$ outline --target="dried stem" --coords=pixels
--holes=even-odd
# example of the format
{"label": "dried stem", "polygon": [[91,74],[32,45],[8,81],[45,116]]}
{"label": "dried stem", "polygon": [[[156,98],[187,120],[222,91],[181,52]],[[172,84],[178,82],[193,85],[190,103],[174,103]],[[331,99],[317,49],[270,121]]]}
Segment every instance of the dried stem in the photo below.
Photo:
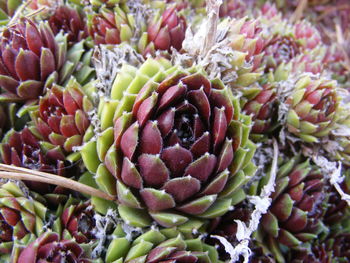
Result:
{"label": "dried stem", "polygon": [[290,20],[291,22],[295,22],[301,19],[303,15],[304,10],[307,8],[308,4],[308,0],[299,0],[298,5],[295,11],[291,17]]}
{"label": "dried stem", "polygon": [[207,0],[207,13],[209,18],[207,22],[207,32],[206,36],[204,40],[203,50],[201,52],[202,56],[205,56],[215,43],[216,42],[217,28],[219,20],[219,10],[222,3],[222,0]]}
{"label": "dried stem", "polygon": [[28,169],[20,167],[13,166],[2,164],[0,164],[0,178],[5,178],[9,179],[22,180],[35,181],[40,182],[57,185],[69,189],[76,191],[93,196],[99,197],[103,199],[111,201],[115,201],[115,197],[104,192],[73,180],[52,174]]}
{"label": "dried stem", "polygon": [[335,27],[336,33],[336,37],[339,48],[341,49],[344,56],[345,63],[344,61],[343,65],[348,71],[350,71],[350,59],[347,52],[346,51],[344,47],[347,44],[342,31],[341,27],[339,23],[336,23]]}
{"label": "dried stem", "polygon": [[338,11],[347,10],[345,9],[350,9],[350,5],[348,4],[342,4],[344,5],[339,5],[334,7],[330,7],[328,8],[321,14],[317,17],[316,21],[319,22],[325,18],[327,16],[333,12]]}
{"label": "dried stem", "polygon": [[8,24],[9,27],[13,26],[17,21],[21,15],[23,11],[32,1],[33,0],[30,0],[26,2],[19,7],[16,11],[14,15],[11,19]]}

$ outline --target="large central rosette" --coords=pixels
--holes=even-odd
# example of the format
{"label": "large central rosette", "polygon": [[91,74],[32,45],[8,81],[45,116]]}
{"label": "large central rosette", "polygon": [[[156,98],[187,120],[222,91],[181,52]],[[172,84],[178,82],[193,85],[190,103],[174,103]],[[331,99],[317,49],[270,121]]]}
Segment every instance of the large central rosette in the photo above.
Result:
{"label": "large central rosette", "polygon": [[[154,92],[149,92],[149,86],[143,88],[136,99],[132,112],[133,120],[124,132],[117,133],[122,130],[123,116],[116,121],[114,128],[116,132],[115,147],[123,153],[123,163],[121,171],[121,180],[126,186],[140,190],[140,194],[147,207],[152,210],[161,210],[175,207],[179,210],[187,213],[196,214],[204,212],[210,204],[215,201],[216,196],[225,185],[228,175],[226,170],[233,160],[233,139],[227,135],[228,126],[233,118],[233,106],[230,100],[221,95],[218,89],[212,87],[211,83],[203,76],[199,74],[186,75],[178,74],[161,83]],[[197,203],[187,202],[196,197],[206,198],[206,202]],[[159,192],[160,188],[166,192]]]}
{"label": "large central rosette", "polygon": [[[147,72],[144,64],[124,92],[124,96],[118,104],[117,113],[124,110],[114,121],[114,142],[105,155],[103,162],[106,169],[117,178],[117,196],[122,208],[142,209],[146,208],[155,221],[165,226],[182,224],[188,220],[187,215],[210,218],[222,215],[230,209],[233,198],[241,200],[243,195],[238,186],[246,182],[244,172],[240,171],[235,178],[236,173],[247,166],[254,151],[249,149],[242,149],[242,144],[254,147],[245,137],[249,132],[249,128],[241,123],[238,105],[227,88],[219,80],[209,81],[205,75],[194,69],[189,72],[178,70],[170,74],[166,72],[175,71],[171,68],[164,72],[159,72],[139,87],[139,92],[135,92],[137,83],[141,82],[139,78],[140,71]],[[125,87],[117,81],[124,79],[126,74],[122,72],[115,82],[113,87]],[[101,158],[102,143],[98,139],[97,148]],[[126,96],[132,97],[132,104],[123,102]],[[177,217],[169,217],[164,214],[171,215],[176,210]],[[148,67],[156,61],[147,60]],[[109,133],[108,128],[101,137]],[[240,198],[236,196],[237,192],[241,193]],[[102,169],[97,170],[98,177]],[[135,93],[129,94],[132,89]],[[83,160],[85,155],[83,149]]]}

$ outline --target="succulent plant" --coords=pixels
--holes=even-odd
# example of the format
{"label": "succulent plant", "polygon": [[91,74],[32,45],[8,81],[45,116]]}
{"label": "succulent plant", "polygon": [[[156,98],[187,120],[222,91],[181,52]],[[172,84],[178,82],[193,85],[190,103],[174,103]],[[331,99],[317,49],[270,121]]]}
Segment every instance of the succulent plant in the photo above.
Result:
{"label": "succulent plant", "polygon": [[22,108],[20,104],[14,103],[0,103],[0,141],[6,133],[11,129],[19,130],[23,129],[30,119],[28,115],[26,114],[21,114],[20,108]]}
{"label": "succulent plant", "polygon": [[88,2],[95,7],[107,6],[108,7],[114,7],[119,4],[122,4],[128,1],[124,0],[88,0]]}
{"label": "succulent plant", "polygon": [[[11,130],[6,134],[0,146],[0,155],[3,163],[45,172],[48,172],[60,175],[64,175],[66,170],[64,161],[65,157],[60,147],[56,147],[52,145],[41,143],[41,140],[28,128],[24,128],[22,131],[18,132]],[[36,182],[31,182],[27,181],[26,184],[33,189],[42,193],[47,193],[51,191],[51,189],[48,185]]]}
{"label": "succulent plant", "polygon": [[[308,72],[312,73],[316,75],[322,73],[324,70],[324,66],[322,63],[322,59],[321,60],[318,58],[322,58],[322,55],[321,56],[316,52],[307,52],[299,55],[292,60],[291,60],[290,64],[292,65],[291,68],[291,72],[295,74],[296,75],[302,74],[303,72],[308,73]],[[315,50],[313,51],[317,51],[319,50]]]}
{"label": "succulent plant", "polygon": [[62,224],[63,236],[67,236],[65,234],[66,230],[69,234],[69,235],[73,237],[77,243],[87,243],[92,240],[96,239],[95,230],[96,222],[94,217],[95,213],[89,201],[85,202],[81,202],[77,204],[71,204],[67,206],[63,209],[62,215],[60,216],[60,220]]}
{"label": "succulent plant", "polygon": [[[349,209],[348,205],[346,201],[342,199],[340,195],[334,187],[331,187],[328,191],[328,193],[327,208],[323,217],[323,220],[326,225],[332,228],[336,227],[349,216]],[[345,177],[344,180],[340,185],[340,186],[345,193],[349,194],[350,192],[350,181],[349,172],[348,170],[344,173]]]}
{"label": "succulent plant", "polygon": [[[271,195],[272,203],[267,213],[263,215],[261,223],[261,228],[263,239],[258,242],[267,244],[270,250],[274,255],[278,262],[284,262],[284,257],[282,252],[281,245],[288,247],[291,249],[296,249],[303,244],[313,240],[321,233],[327,230],[322,221],[322,217],[325,211],[323,204],[327,199],[326,188],[323,175],[318,167],[310,163],[310,160],[303,160],[301,157],[297,156],[280,165],[278,169],[275,192]],[[264,185],[265,178],[259,183]]]}
{"label": "succulent plant", "polygon": [[2,34],[0,49],[1,58],[0,73],[0,84],[4,92],[0,96],[0,100],[11,101],[27,101],[33,99],[37,99],[44,91],[45,82],[63,65],[66,55],[66,45],[64,41],[60,43],[56,42],[53,34],[47,23],[43,22],[38,26],[29,19],[23,18],[17,24],[12,27],[5,29]]}
{"label": "succulent plant", "polygon": [[299,44],[292,37],[288,36],[277,36],[270,40],[264,48],[265,56],[264,60],[266,61],[266,71],[269,71],[271,69],[275,70],[280,64],[290,62],[294,58],[300,53]]}
{"label": "succulent plant", "polygon": [[260,246],[257,246],[251,245],[252,249],[252,254],[250,258],[250,262],[253,263],[275,263],[277,262],[271,253],[272,252],[266,251]]}
{"label": "succulent plant", "polygon": [[[63,66],[59,72],[57,83],[58,84],[63,86],[67,85],[69,81],[74,77],[78,82],[81,85],[87,86],[89,90],[94,89],[90,87],[96,84],[94,83],[95,75],[95,69],[93,68],[92,61],[93,50],[88,46],[90,45],[88,40],[83,40],[74,44],[68,49],[67,54],[67,58]],[[92,96],[92,94],[89,95]]]}
{"label": "succulent plant", "polygon": [[340,86],[349,91],[350,91],[350,70],[347,68],[346,59],[347,56],[345,52],[342,48],[335,44],[328,48],[328,49],[323,61],[322,61],[325,65],[326,68],[331,72],[332,76],[333,79],[337,80]]}
{"label": "succulent plant", "polygon": [[234,18],[241,18],[247,15],[248,11],[251,6],[252,1],[247,1],[237,0],[239,1],[231,0],[225,0],[227,1],[223,1],[222,5],[220,7],[220,11],[219,16],[223,18],[229,17]]}
{"label": "succulent plant", "polygon": [[[175,4],[176,6],[177,11],[179,11],[189,8],[191,4],[191,1],[185,0],[166,0],[166,3],[171,4]],[[144,0],[144,2],[150,2],[152,1]]]}
{"label": "succulent plant", "polygon": [[62,5],[57,8],[54,13],[49,19],[49,24],[54,34],[58,34],[62,29],[63,32],[68,34],[68,42],[73,43],[78,42],[84,39],[88,36],[86,23],[83,16],[79,12],[76,8],[71,7],[67,5]]}
{"label": "succulent plant", "polygon": [[51,262],[56,263],[66,262],[87,263],[91,263],[92,261],[91,256],[77,243],[73,240],[69,240],[61,239],[58,234],[53,232],[47,231],[23,249],[20,253],[18,257],[12,262],[21,263]]}
{"label": "succulent plant", "polygon": [[[337,263],[350,262],[350,212],[348,196],[350,192],[350,31],[349,0],[275,0],[207,0],[66,0],[0,0],[0,155],[0,262],[153,263],[220,263],[233,261],[259,263]],[[24,181],[7,181],[17,177]]]}
{"label": "succulent plant", "polygon": [[235,210],[231,211],[220,217],[216,218],[211,221],[211,224],[208,232],[212,234],[218,235],[226,237],[229,241],[233,243],[237,241],[236,235],[237,233],[237,224],[234,220],[239,220],[246,223],[250,221],[252,211],[244,201],[236,206]]}
{"label": "succulent plant", "polygon": [[31,233],[38,236],[42,231],[46,213],[46,207],[39,202],[25,195],[25,194],[18,185],[12,182],[8,182],[6,183],[0,183],[0,254],[10,253],[15,240],[19,240],[25,237],[26,235]]}
{"label": "succulent plant", "polygon": [[125,5],[116,5],[113,10],[108,9],[102,7],[99,11],[99,13],[92,14],[88,16],[88,31],[90,35],[93,39],[96,44],[119,44],[125,41],[129,42],[133,36],[135,29],[135,20],[132,14],[128,12],[128,7]]}
{"label": "succulent plant", "polygon": [[246,202],[242,202],[236,205],[234,210],[228,212],[222,216],[211,220],[210,225],[207,231],[209,234],[206,238],[207,243],[214,245],[217,249],[221,258],[226,260],[230,260],[230,256],[226,250],[226,248],[218,239],[211,237],[214,235],[223,237],[234,246],[235,246],[239,243],[237,237],[237,232],[238,226],[236,220],[238,220],[246,224],[248,224],[251,218],[252,210]]}
{"label": "succulent plant", "polygon": [[303,22],[296,23],[294,27],[294,34],[296,39],[300,42],[301,46],[305,48],[306,49],[312,49],[321,44],[321,38],[320,34],[316,28],[314,27],[309,23],[305,21],[301,21]]}
{"label": "succulent plant", "polygon": [[209,81],[205,75],[195,68],[190,72],[176,67],[170,67],[169,61],[149,59],[138,69],[128,66],[116,77],[111,93],[112,101],[103,102],[101,108],[101,124],[104,130],[97,140],[85,144],[82,150],[82,156],[87,168],[92,172],[97,173],[96,180],[102,189],[114,195],[116,189],[109,183],[116,179],[120,214],[137,225],[137,214],[134,218],[130,213],[145,213],[144,220],[148,218],[147,213],[162,226],[173,226],[185,223],[193,216],[204,219],[217,217],[228,211],[232,205],[244,199],[244,191],[239,187],[247,181],[245,174],[255,173],[255,166],[250,162],[255,150],[255,145],[245,137],[249,134],[250,119],[241,113],[236,100],[220,80]]}
{"label": "succulent plant", "polygon": [[51,9],[51,10],[56,7],[61,3],[60,0],[32,0],[28,5],[29,9],[33,10],[37,10],[43,7],[45,7]]}
{"label": "succulent plant", "polygon": [[[323,220],[329,229],[326,235],[322,235],[307,247],[294,254],[292,253],[289,257],[291,262],[295,263],[308,262],[316,263],[317,262],[348,262],[350,259],[350,255],[349,251],[350,245],[349,208],[344,200],[342,200],[338,192],[333,187],[329,189],[329,198],[327,204],[327,208]],[[346,170],[344,175],[346,180],[341,185],[342,189],[347,193],[349,193],[349,170]]]}
{"label": "succulent plant", "polygon": [[298,80],[296,84],[292,95],[287,98],[286,103],[289,107],[286,123],[288,131],[299,137],[302,140],[306,142],[317,142],[322,137],[327,136],[332,129],[333,129],[339,115],[337,115],[338,110],[339,100],[337,93],[337,87],[335,82],[321,79],[317,80],[313,80],[307,76]]}
{"label": "succulent plant", "polygon": [[199,262],[208,263],[221,262],[214,247],[206,244],[199,238],[187,238],[174,229],[164,229],[156,230],[152,229],[140,235],[135,239],[130,241],[121,227],[119,225],[115,230],[113,234],[115,237],[109,245],[106,255],[105,263],[113,262],[120,263],[142,262],[149,263],[174,262],[199,263]]}
{"label": "succulent plant", "polygon": [[276,6],[276,3],[272,3],[268,1],[265,3],[264,3],[259,11],[260,11],[262,16],[269,19],[272,19],[279,15],[279,13]]}
{"label": "succulent plant", "polygon": [[253,125],[252,129],[252,133],[257,134],[266,134],[270,131],[276,126],[277,118],[277,109],[276,105],[277,101],[276,87],[271,84],[266,84],[261,87],[254,88],[250,87],[241,89],[243,93],[242,101],[244,106],[243,107],[243,112],[248,115],[252,115]]}
{"label": "succulent plant", "polygon": [[[334,136],[330,137],[334,140],[331,141],[331,143],[333,142],[337,145],[336,149],[331,149],[330,151],[330,155],[333,160],[340,161],[345,165],[348,167],[350,164],[350,149],[349,136],[345,135],[339,135],[341,136],[332,137]],[[344,126],[347,127],[349,126]]]}
{"label": "succulent plant", "polygon": [[312,244],[312,247],[309,249],[304,249],[298,252],[291,256],[290,262],[295,263],[302,263],[306,262],[317,263],[321,262],[324,263],[336,262],[343,263],[350,261],[350,255],[349,251],[350,247],[350,234],[348,230],[346,230],[345,233],[341,233],[330,235],[324,240],[318,241]]}
{"label": "succulent plant", "polygon": [[54,84],[47,92],[45,96],[40,99],[38,107],[32,114],[32,118],[39,132],[46,142],[47,141],[56,146],[60,146],[67,152],[73,152],[74,147],[82,145],[84,137],[90,125],[90,121],[87,113],[92,110],[93,104],[80,85],[73,77],[70,80],[64,88]]}
{"label": "succulent plant", "polygon": [[263,54],[263,49],[266,44],[267,39],[263,34],[262,28],[258,20],[243,18],[238,20],[224,20],[219,26],[223,28],[228,28],[226,35],[227,42],[228,47],[232,48],[233,54],[229,58],[229,63],[232,64],[221,72],[222,76],[230,86],[232,88],[236,88],[247,87],[257,81],[261,76],[263,72],[263,68],[262,61],[264,53]]}
{"label": "succulent plant", "polygon": [[144,34],[139,43],[138,48],[141,53],[145,55],[149,53],[154,54],[155,50],[167,51],[171,52],[171,48],[174,48],[179,51],[182,47],[182,43],[185,37],[185,33],[187,26],[186,20],[184,16],[178,13],[176,4],[167,6],[165,10],[161,12],[160,10],[154,16],[149,23],[147,27],[147,34]]}

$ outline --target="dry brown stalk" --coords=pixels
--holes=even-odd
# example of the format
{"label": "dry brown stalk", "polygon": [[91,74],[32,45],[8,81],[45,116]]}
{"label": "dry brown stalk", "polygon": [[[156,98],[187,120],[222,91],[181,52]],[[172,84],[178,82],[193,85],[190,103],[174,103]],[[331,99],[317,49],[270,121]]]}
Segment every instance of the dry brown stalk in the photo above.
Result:
{"label": "dry brown stalk", "polygon": [[34,181],[57,185],[69,189],[100,198],[111,201],[115,201],[116,199],[115,197],[106,193],[102,191],[70,179],[52,174],[49,173],[32,170],[25,168],[8,165],[0,164],[0,178],[12,179],[17,180],[23,180]]}
{"label": "dry brown stalk", "polygon": [[304,10],[307,8],[308,4],[308,0],[299,0],[297,7],[295,11],[291,17],[290,20],[291,22],[295,22],[301,19],[303,15]]}

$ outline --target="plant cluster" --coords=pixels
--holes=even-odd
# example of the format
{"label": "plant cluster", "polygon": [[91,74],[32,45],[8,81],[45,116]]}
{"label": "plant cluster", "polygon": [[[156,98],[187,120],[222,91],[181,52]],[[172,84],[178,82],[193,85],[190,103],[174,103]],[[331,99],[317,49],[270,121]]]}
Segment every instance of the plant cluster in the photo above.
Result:
{"label": "plant cluster", "polygon": [[27,263],[53,262],[92,263],[205,263],[243,262],[262,263],[350,262],[350,3],[340,0],[310,1],[279,0],[272,2],[257,0],[83,0],[0,0],[0,262]]}

